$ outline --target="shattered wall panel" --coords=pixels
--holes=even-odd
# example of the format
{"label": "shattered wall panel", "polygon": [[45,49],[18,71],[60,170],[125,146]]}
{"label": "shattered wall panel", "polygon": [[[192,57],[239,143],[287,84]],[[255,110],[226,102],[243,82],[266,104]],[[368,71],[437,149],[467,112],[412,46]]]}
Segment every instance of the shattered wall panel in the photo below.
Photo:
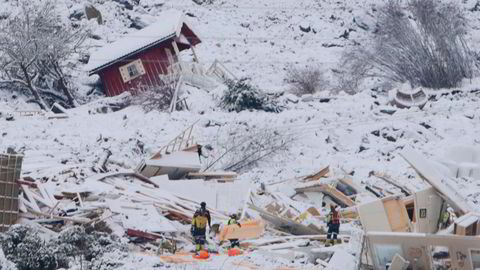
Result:
{"label": "shattered wall panel", "polygon": [[383,203],[380,199],[372,202],[364,204],[357,206],[358,212],[359,213],[362,225],[365,231],[391,232],[391,229],[388,218],[385,211]]}
{"label": "shattered wall panel", "polygon": [[415,207],[415,212],[416,222],[415,226],[416,232],[423,233],[436,233],[438,230],[438,224],[440,219],[440,215],[442,210],[443,200],[437,193],[433,186],[426,189],[418,192],[414,193]]}
{"label": "shattered wall panel", "polygon": [[402,201],[394,199],[383,202],[384,206],[391,228],[392,232],[406,232],[410,231],[410,226],[409,221],[408,214],[404,205]]}
{"label": "shattered wall panel", "polygon": [[21,167],[23,159],[23,156],[19,155],[9,155],[1,154],[0,157],[0,232],[6,231],[10,226],[16,222],[18,214],[18,201],[19,187],[16,181],[20,178]]}

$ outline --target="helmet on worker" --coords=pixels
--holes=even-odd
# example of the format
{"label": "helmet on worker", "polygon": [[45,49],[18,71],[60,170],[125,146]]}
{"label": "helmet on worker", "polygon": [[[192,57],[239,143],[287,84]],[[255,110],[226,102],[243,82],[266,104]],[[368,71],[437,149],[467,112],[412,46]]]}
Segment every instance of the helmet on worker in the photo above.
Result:
{"label": "helmet on worker", "polygon": [[202,209],[206,209],[206,203],[205,202],[201,202],[200,206],[201,206]]}

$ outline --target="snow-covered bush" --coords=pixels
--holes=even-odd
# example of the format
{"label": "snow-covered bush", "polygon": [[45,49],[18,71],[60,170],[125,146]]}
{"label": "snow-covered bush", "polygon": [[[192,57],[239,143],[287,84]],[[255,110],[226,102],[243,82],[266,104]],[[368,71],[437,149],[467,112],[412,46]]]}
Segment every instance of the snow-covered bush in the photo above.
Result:
{"label": "snow-covered bush", "polygon": [[54,240],[52,244],[55,248],[55,252],[57,255],[59,265],[65,266],[72,259],[86,265],[90,265],[99,258],[101,258],[104,253],[111,252],[125,252],[127,248],[121,245],[119,239],[116,239],[115,236],[94,231],[90,232],[86,232],[85,228],[80,226],[74,226],[64,230],[59,234],[58,238]]}
{"label": "snow-covered bush", "polygon": [[221,99],[220,106],[229,111],[234,111],[239,112],[245,110],[261,110],[269,112],[279,112],[281,109],[276,102],[276,101],[270,98],[263,92],[251,84],[248,78],[244,78],[237,80],[226,80],[227,89]]}
{"label": "snow-covered bush", "polygon": [[[79,263],[87,269],[94,269],[93,265],[100,265],[113,264],[110,262],[104,263],[102,258],[105,253],[110,253],[114,252],[118,254],[126,253],[127,248],[121,244],[119,239],[112,235],[95,231],[87,232],[84,227],[78,226],[68,227],[57,235],[59,236],[45,243],[40,237],[38,231],[26,225],[13,225],[1,238],[1,246],[7,259],[14,263],[19,270],[51,270],[61,268],[68,268],[71,263]],[[3,270],[1,266],[0,270]]]}
{"label": "snow-covered bush", "polygon": [[[141,106],[145,112],[149,112],[153,110],[162,111],[168,110],[174,97],[175,88],[173,84],[166,84],[157,86],[139,89],[133,97],[132,95],[132,103]],[[177,107],[178,110],[182,110],[180,102]]]}
{"label": "snow-covered bush", "polygon": [[7,259],[16,264],[17,268],[20,270],[52,270],[57,269],[57,262],[56,257],[51,247],[45,244],[43,240],[38,236],[38,232],[30,227],[25,225],[13,225],[1,238],[1,245]]}
{"label": "snow-covered bush", "polygon": [[318,67],[310,66],[311,67],[298,68],[292,67],[288,68],[287,73],[285,80],[290,86],[292,93],[301,96],[307,94],[313,94],[321,89],[326,87],[328,83],[325,79],[322,72]]}
{"label": "snow-covered bush", "polygon": [[474,68],[472,55],[467,45],[465,37],[467,33],[466,22],[462,9],[455,3],[447,3],[437,0],[408,0],[406,6],[402,6],[403,1],[396,0],[387,2],[383,8],[379,10],[378,23],[379,29],[372,48],[354,49],[348,52],[342,65],[348,68],[352,76],[360,74],[364,77],[377,77],[396,82],[408,82],[413,86],[421,86],[434,89],[455,87],[465,78],[471,78]]}
{"label": "snow-covered bush", "polygon": [[207,159],[207,169],[211,168],[228,171],[243,172],[250,170],[262,162],[270,162],[276,157],[288,153],[291,146],[293,145],[297,138],[296,136],[276,128],[271,128],[264,125],[260,128],[254,127],[250,129],[243,130],[240,126],[235,125],[218,131],[216,139],[212,140],[214,142],[209,154],[213,159]]}

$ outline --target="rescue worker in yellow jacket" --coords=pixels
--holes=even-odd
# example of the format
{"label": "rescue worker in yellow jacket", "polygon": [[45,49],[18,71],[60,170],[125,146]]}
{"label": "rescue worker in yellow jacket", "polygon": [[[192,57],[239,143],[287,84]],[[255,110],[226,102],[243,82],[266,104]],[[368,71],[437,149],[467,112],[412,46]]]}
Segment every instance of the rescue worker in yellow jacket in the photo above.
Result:
{"label": "rescue worker in yellow jacket", "polygon": [[[240,228],[242,224],[238,223],[237,216],[236,214],[232,214],[230,217],[230,218],[227,225],[237,224]],[[230,248],[234,248],[235,246],[240,247],[238,239],[230,239],[231,246],[230,247]]]}
{"label": "rescue worker in yellow jacket", "polygon": [[200,209],[197,210],[194,215],[192,220],[191,233],[194,238],[196,246],[196,250],[197,254],[200,250],[202,250],[206,240],[206,227],[208,223],[209,230],[211,227],[211,220],[210,213],[206,208],[206,203],[202,201]]}
{"label": "rescue worker in yellow jacket", "polygon": [[450,212],[447,210],[445,210],[442,216],[442,229],[443,229],[447,228],[450,224]]}

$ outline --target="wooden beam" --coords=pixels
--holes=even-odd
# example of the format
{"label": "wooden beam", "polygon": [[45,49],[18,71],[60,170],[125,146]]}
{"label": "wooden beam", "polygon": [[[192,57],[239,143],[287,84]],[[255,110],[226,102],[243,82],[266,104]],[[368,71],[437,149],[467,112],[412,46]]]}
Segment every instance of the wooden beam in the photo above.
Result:
{"label": "wooden beam", "polygon": [[31,213],[35,215],[40,216],[48,217],[52,219],[56,219],[60,220],[69,221],[77,223],[85,224],[90,222],[90,219],[86,218],[76,217],[67,217],[51,215],[46,213],[36,211],[32,210],[29,210],[29,213]]}
{"label": "wooden beam", "polygon": [[304,180],[307,181],[313,181],[318,180],[323,177],[327,174],[328,174],[330,170],[329,171],[329,166],[326,166],[319,171],[311,175],[305,177]]}
{"label": "wooden beam", "polygon": [[153,182],[148,178],[140,174],[133,172],[118,172],[120,173],[109,174],[95,180],[100,181],[102,181],[108,178],[115,177],[127,176],[131,176],[136,178],[144,182],[152,185],[157,188],[159,187],[158,185]]}
{"label": "wooden beam", "polygon": [[402,193],[403,193],[407,196],[408,196],[414,193],[406,187],[402,185],[400,185],[394,180],[390,177],[383,173],[375,172],[374,171],[373,175],[396,187],[400,189]]}
{"label": "wooden beam", "polygon": [[200,63],[195,50],[193,45],[190,46],[192,47],[190,47],[192,51],[194,57],[194,61],[198,63]]}
{"label": "wooden beam", "polygon": [[177,44],[175,40],[173,40],[172,43],[172,45],[176,55],[177,55],[177,59],[179,56],[180,52]]}

